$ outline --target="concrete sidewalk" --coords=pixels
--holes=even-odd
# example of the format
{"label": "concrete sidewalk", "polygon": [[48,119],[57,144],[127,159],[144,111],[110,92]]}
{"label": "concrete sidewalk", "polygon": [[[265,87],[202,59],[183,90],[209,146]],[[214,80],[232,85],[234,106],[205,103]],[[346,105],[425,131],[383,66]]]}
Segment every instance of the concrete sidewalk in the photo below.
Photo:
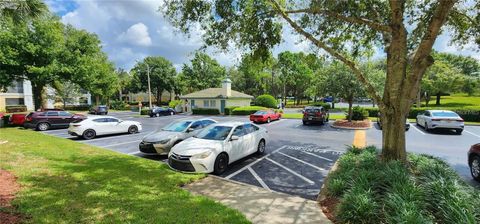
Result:
{"label": "concrete sidewalk", "polygon": [[280,223],[284,224],[289,223],[331,223],[331,221],[324,215],[316,201],[309,200],[294,196],[270,191],[262,188],[233,181],[211,175],[201,180],[185,186],[184,188],[194,194],[201,195],[208,197],[223,204],[236,209],[243,213],[252,223]]}

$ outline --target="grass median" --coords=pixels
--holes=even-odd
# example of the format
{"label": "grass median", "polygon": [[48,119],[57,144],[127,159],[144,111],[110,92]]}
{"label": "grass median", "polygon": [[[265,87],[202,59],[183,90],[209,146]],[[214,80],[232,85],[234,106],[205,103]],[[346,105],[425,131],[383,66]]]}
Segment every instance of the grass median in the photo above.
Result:
{"label": "grass median", "polygon": [[205,197],[193,196],[179,186],[203,177],[205,175],[191,175],[172,171],[164,164],[159,162],[121,154],[69,140],[46,135],[34,131],[11,128],[0,129],[0,140],[9,142],[0,144],[0,169],[8,170],[17,176],[22,187],[13,203],[19,212],[27,217],[25,221],[29,223],[248,223],[245,217],[238,211],[228,208]]}

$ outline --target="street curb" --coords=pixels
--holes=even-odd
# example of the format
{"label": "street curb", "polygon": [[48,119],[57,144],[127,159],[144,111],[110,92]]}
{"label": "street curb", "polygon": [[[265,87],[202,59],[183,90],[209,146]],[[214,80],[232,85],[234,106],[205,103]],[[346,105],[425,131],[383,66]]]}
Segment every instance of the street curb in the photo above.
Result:
{"label": "street curb", "polygon": [[372,122],[370,122],[370,126],[365,128],[357,127],[359,128],[351,127],[347,127],[337,126],[333,124],[331,125],[330,126],[334,128],[340,129],[355,130],[367,130],[373,127],[372,124]]}

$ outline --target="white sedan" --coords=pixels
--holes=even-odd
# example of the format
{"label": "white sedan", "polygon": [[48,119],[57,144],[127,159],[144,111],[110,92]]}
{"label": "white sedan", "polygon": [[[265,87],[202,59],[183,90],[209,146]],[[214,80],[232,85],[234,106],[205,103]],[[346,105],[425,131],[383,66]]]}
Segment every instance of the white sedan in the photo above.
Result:
{"label": "white sedan", "polygon": [[110,116],[90,116],[86,119],[79,121],[70,123],[68,130],[68,134],[75,136],[80,136],[86,139],[92,139],[99,135],[103,135],[123,133],[128,133],[133,134],[138,132],[142,130],[142,126],[140,122],[134,121],[126,121]]}
{"label": "white sedan", "polygon": [[433,129],[451,129],[455,130],[457,134],[461,134],[464,128],[464,120],[456,113],[452,111],[444,110],[426,110],[423,114],[418,114],[416,120],[416,124],[423,127],[425,131],[429,131]]}
{"label": "white sedan", "polygon": [[263,154],[265,151],[265,146],[268,139],[267,130],[251,123],[237,122],[224,122],[210,125],[195,136],[187,139],[174,146],[169,153],[168,158],[168,163],[171,168],[179,171],[192,172],[211,173],[220,174],[224,172],[231,163],[254,153]]}

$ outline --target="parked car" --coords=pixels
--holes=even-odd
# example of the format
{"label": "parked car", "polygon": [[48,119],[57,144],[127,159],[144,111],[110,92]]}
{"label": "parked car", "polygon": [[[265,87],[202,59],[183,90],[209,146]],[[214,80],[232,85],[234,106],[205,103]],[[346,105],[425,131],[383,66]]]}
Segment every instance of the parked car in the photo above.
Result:
{"label": "parked car", "polygon": [[172,148],[168,156],[168,164],[173,169],[188,172],[194,172],[222,174],[231,163],[254,153],[263,154],[265,150],[266,143],[268,140],[267,130],[252,123],[234,122],[226,122],[213,124],[204,129],[195,136],[187,139],[179,143]]}
{"label": "parked car", "polygon": [[[380,113],[378,113],[377,122],[378,125],[380,130],[382,130],[382,124],[381,117]],[[405,130],[408,131],[410,127],[410,121],[409,123],[408,118],[406,118],[405,121]]]}
{"label": "parked car", "polygon": [[105,105],[100,105],[98,106],[92,107],[89,111],[90,114],[99,115],[107,115],[108,113],[108,107]]}
{"label": "parked car", "polygon": [[456,113],[452,111],[444,110],[426,110],[425,112],[417,115],[416,120],[416,124],[423,127],[427,132],[433,129],[452,129],[456,131],[456,133],[460,135],[464,129],[464,120]]}
{"label": "parked car", "polygon": [[311,123],[318,123],[323,124],[329,121],[329,112],[324,107],[320,106],[308,106],[304,108],[302,121],[304,125],[307,125]]}
{"label": "parked car", "polygon": [[255,123],[270,123],[271,121],[278,120],[281,118],[281,113],[275,112],[274,110],[270,109],[266,110],[262,110],[258,111],[253,114],[250,115],[250,121],[254,122]]}
{"label": "parked car", "polygon": [[9,124],[12,125],[23,126],[26,118],[27,114],[23,113],[14,113],[16,114],[11,114],[9,118]]}
{"label": "parked car", "polygon": [[25,118],[24,127],[29,128],[35,129],[41,131],[45,131],[52,128],[67,128],[71,122],[78,121],[82,120],[86,118],[83,114],[72,114],[68,112],[64,111],[59,111],[49,110],[51,111],[37,112],[32,112],[28,114]]}
{"label": "parked car", "polygon": [[199,131],[213,123],[217,123],[216,121],[211,119],[203,118],[204,119],[190,120],[182,120],[173,122],[168,125],[157,132],[148,135],[143,138],[139,145],[139,150],[144,153],[151,154],[168,154],[170,150],[173,146],[186,139],[193,136],[199,132]]}
{"label": "parked car", "polygon": [[333,97],[332,96],[328,96],[323,98],[323,102],[328,103],[334,102],[333,101]]}
{"label": "parked car", "polygon": [[480,143],[477,144],[473,145],[472,145],[468,153],[468,163],[470,167],[471,174],[474,179],[480,182]]}
{"label": "parked car", "polygon": [[85,139],[92,139],[96,137],[96,136],[112,134],[125,133],[134,134],[142,130],[142,126],[140,122],[134,121],[123,120],[110,116],[91,116],[86,119],[72,122],[69,126],[68,130],[68,134],[75,136],[79,136]]}
{"label": "parked car", "polygon": [[169,115],[175,115],[176,113],[174,109],[165,107],[154,107],[150,112],[150,117],[154,117],[154,116],[158,117],[162,115],[162,116]]}

